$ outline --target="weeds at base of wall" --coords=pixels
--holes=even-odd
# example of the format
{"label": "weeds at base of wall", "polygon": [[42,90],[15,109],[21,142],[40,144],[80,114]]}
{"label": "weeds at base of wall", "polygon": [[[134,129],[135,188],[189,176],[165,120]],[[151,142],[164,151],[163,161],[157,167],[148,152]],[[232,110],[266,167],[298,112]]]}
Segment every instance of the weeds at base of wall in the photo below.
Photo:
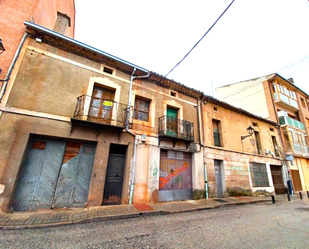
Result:
{"label": "weeds at base of wall", "polygon": [[251,190],[239,188],[240,187],[234,187],[232,188],[227,188],[228,197],[229,196],[251,196],[253,195]]}
{"label": "weeds at base of wall", "polygon": [[206,191],[203,189],[195,189],[193,192],[193,198],[194,200],[205,199],[206,197]]}
{"label": "weeds at base of wall", "polygon": [[275,194],[273,193],[275,192],[268,192],[264,190],[258,190],[256,191],[251,195],[257,197],[263,197],[261,196],[267,197]]}

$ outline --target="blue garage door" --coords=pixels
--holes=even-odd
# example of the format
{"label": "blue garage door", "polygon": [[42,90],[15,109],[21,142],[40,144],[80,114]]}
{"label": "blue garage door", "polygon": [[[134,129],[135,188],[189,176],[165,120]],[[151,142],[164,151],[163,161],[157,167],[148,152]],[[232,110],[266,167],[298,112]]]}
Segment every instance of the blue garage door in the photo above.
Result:
{"label": "blue garage door", "polygon": [[70,142],[58,140],[44,139],[32,139],[29,144],[29,148],[26,154],[24,162],[22,166],[20,177],[15,190],[13,202],[13,209],[16,211],[22,211],[42,209],[49,209],[53,207],[83,207],[87,201],[94,157],[95,153],[95,145],[78,142]]}

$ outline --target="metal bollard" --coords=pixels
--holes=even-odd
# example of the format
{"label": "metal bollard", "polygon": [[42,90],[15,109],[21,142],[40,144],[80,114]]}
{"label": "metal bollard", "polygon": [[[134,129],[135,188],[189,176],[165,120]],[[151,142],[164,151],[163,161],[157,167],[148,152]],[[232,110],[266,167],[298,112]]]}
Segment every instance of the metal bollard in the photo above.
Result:
{"label": "metal bollard", "polygon": [[287,195],[288,201],[291,201],[289,192]]}
{"label": "metal bollard", "polygon": [[273,195],[271,195],[273,205],[274,203],[275,205],[275,196]]}
{"label": "metal bollard", "polygon": [[307,191],[307,196],[309,199],[309,191]]}
{"label": "metal bollard", "polygon": [[300,199],[303,199],[302,194],[302,192],[299,192]]}

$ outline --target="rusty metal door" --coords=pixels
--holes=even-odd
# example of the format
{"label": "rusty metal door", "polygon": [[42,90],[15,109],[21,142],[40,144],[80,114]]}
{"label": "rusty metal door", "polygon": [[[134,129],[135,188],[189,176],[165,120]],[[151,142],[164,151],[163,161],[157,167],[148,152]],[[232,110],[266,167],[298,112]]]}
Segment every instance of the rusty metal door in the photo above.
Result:
{"label": "rusty metal door", "polygon": [[173,151],[161,150],[160,155],[160,167],[159,190],[159,201],[172,201],[192,199],[192,180],[191,154],[182,152]]}
{"label": "rusty metal door", "polygon": [[[77,154],[69,160],[62,165],[58,181],[53,205],[56,207],[83,207],[88,199],[89,186],[90,184],[95,151],[95,146],[90,144],[82,144]],[[67,146],[70,144],[81,144],[79,143],[68,143],[66,148],[66,152],[70,153],[70,150],[67,149],[74,146]]]}
{"label": "rusty metal door", "polygon": [[278,194],[286,194],[286,189],[284,185],[282,173],[282,166],[270,165],[271,172],[273,183],[275,189],[275,193]]}
{"label": "rusty metal door", "polygon": [[124,168],[125,164],[125,155],[119,154],[109,154],[108,164],[104,190],[103,201],[103,205],[112,205],[121,204],[121,197],[123,181]]}
{"label": "rusty metal door", "polygon": [[17,184],[12,205],[15,211],[23,211],[41,209],[49,209],[51,208],[57,182],[59,172],[62,162],[63,155],[65,150],[66,142],[62,141],[55,141],[40,139],[35,139],[29,143],[29,147],[23,164],[19,180]]}

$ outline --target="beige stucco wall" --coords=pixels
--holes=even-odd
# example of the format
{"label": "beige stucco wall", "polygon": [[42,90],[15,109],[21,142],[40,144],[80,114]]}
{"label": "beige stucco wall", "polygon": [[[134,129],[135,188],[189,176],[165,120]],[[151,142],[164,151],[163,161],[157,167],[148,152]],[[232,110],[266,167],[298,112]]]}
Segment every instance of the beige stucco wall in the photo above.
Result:
{"label": "beige stucco wall", "polygon": [[218,99],[237,107],[241,108],[264,118],[269,118],[270,116],[265,95],[265,91],[270,91],[266,88],[265,90],[264,88],[262,79],[258,80],[251,80],[244,82],[237,83],[217,88],[216,87],[217,95]]}
{"label": "beige stucco wall", "polygon": [[[0,122],[0,131],[1,135],[0,140],[0,184],[4,186],[4,190],[0,195],[0,210],[7,211],[10,207],[9,203],[13,196],[15,186],[18,180],[20,169],[21,169],[29,138],[31,134],[41,135],[66,139],[76,139],[84,141],[88,141],[97,143],[95,159],[94,162],[87,206],[100,206],[102,202],[110,143],[128,145],[127,153],[127,157],[131,158],[133,153],[133,143],[134,139],[130,134],[124,133],[119,133],[113,130],[107,128],[97,129],[92,129],[73,126],[70,123],[52,119],[40,118],[27,115],[22,115],[10,113],[3,113]],[[124,180],[122,199],[122,203],[128,203],[129,193],[129,182],[131,161],[127,160],[125,165]]]}

